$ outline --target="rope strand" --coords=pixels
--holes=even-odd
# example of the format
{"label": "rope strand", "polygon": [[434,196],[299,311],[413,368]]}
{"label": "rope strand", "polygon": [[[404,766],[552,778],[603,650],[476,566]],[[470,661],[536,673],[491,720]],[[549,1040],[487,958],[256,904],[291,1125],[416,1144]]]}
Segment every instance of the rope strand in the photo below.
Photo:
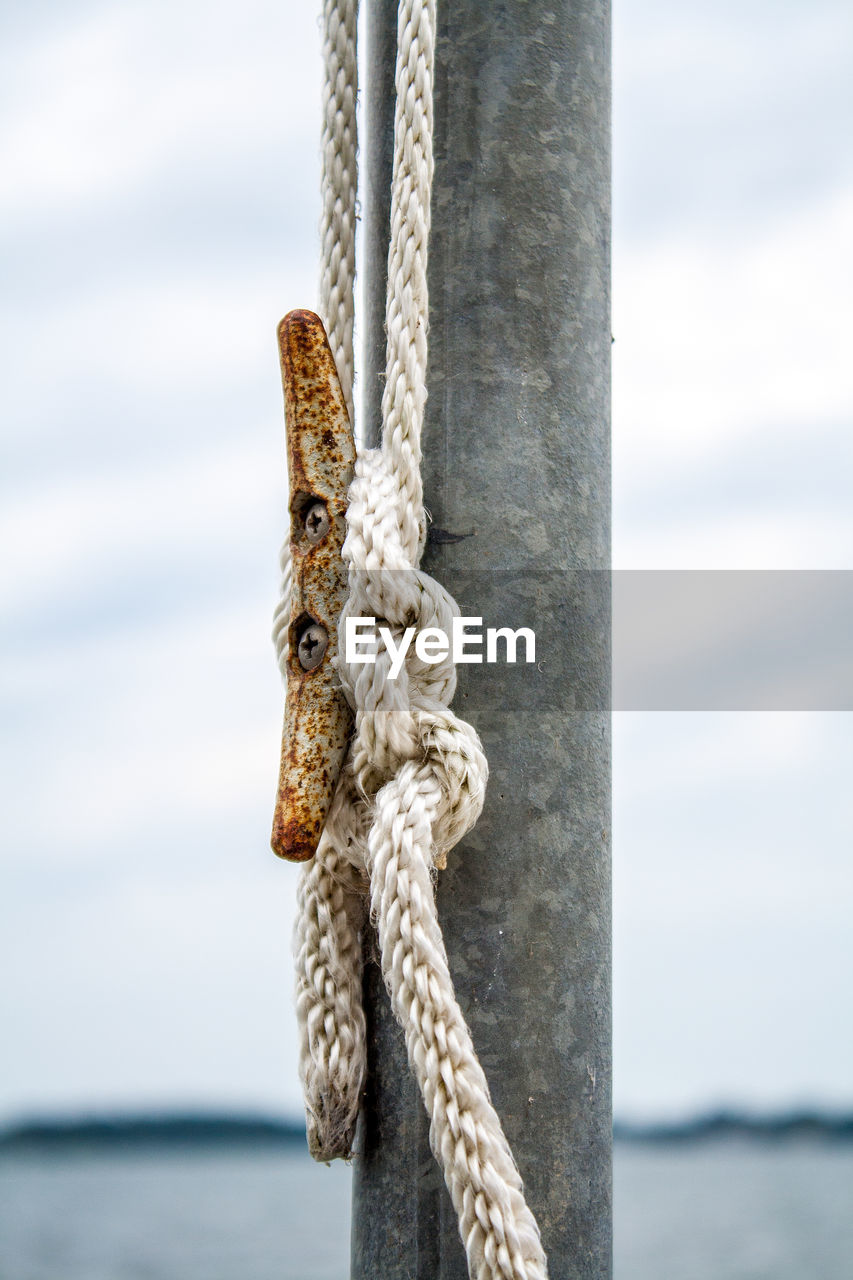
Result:
{"label": "rope strand", "polygon": [[322,106],[321,241],[321,270],[319,288],[319,314],[325,326],[350,418],[353,424],[354,350],[353,346],[357,167],[357,0],[323,0],[323,57],[325,69]]}
{"label": "rope strand", "polygon": [[383,446],[392,473],[401,480],[396,505],[402,533],[401,541],[412,565],[418,561],[425,533],[422,496],[420,440],[426,403],[427,337],[429,315],[427,259],[431,213],[435,0],[412,0],[399,4],[395,126],[386,317],[386,378],[382,400]]}

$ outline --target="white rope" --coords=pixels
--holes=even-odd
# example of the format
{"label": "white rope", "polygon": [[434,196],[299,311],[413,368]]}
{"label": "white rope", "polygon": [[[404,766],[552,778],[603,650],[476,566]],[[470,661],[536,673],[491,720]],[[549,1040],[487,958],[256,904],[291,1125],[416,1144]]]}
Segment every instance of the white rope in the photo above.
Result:
{"label": "white rope", "polygon": [[[353,739],[317,855],[301,873],[295,944],[300,1060],[312,1154],[321,1160],[350,1154],[365,1070],[365,1029],[361,998],[361,942],[365,890],[379,938],[382,971],[430,1119],[430,1142],[455,1205],[472,1280],[544,1280],[547,1270],[537,1225],[525,1203],[520,1178],[454,993],[435,905],[432,870],[445,864],[447,851],[474,825],[483,803],[488,766],[475,730],[449,710],[457,679],[451,658],[427,666],[411,651],[397,680],[389,680],[390,658],[384,650],[373,665],[337,664],[342,685],[356,713]],[[360,453],[350,494],[344,557],[349,567],[349,596],[340,625],[347,616],[373,616],[399,638],[406,626],[450,628],[458,607],[440,585],[417,568],[424,537],[420,440],[426,396],[428,300],[427,261],[432,173],[432,92],[436,0],[399,0],[395,132],[387,308],[387,364],[381,448]],[[355,0],[328,0],[324,6],[327,89],[324,130],[322,315],[346,386],[351,388],[353,259],[349,251],[349,214],[355,207]],[[283,597],[276,614],[276,641],[281,663],[286,645],[288,570],[283,556]]]}
{"label": "white rope", "polygon": [[319,313],[324,323],[350,417],[354,423],[353,408],[354,356],[353,349],[355,254],[357,175],[357,0],[323,0],[323,57],[325,69],[322,106],[321,245],[321,270],[319,292]]}

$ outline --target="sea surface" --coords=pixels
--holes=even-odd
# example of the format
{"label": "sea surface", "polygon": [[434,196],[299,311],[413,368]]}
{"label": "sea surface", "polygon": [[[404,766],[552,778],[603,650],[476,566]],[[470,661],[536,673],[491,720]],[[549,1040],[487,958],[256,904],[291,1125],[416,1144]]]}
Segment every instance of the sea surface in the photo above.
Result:
{"label": "sea surface", "polygon": [[[347,1280],[351,1173],[345,1166],[316,1166],[304,1154],[287,1151],[185,1153],[6,1155],[0,1156],[0,1280]],[[853,1275],[853,1145],[786,1143],[770,1146],[730,1140],[687,1147],[617,1146],[615,1157],[615,1280],[850,1280]]]}

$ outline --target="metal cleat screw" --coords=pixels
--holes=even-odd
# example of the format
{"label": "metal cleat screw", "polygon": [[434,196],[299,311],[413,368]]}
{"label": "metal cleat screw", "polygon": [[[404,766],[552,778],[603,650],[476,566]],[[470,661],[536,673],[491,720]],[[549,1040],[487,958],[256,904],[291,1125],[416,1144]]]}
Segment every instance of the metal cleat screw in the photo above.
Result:
{"label": "metal cleat screw", "polygon": [[299,639],[297,647],[297,654],[300,664],[305,671],[313,670],[321,663],[328,646],[328,633],[320,624],[312,624],[303,631]]}
{"label": "metal cleat screw", "polygon": [[313,544],[319,543],[330,529],[330,518],[325,504],[321,502],[315,502],[308,509],[304,518],[304,529],[308,541]]}

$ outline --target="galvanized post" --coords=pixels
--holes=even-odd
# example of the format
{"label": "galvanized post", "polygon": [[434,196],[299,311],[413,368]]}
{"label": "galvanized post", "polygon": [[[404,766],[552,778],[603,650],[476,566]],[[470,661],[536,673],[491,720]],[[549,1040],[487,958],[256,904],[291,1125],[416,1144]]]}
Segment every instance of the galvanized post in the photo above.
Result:
{"label": "galvanized post", "polygon": [[[609,355],[610,64],[608,0],[457,0],[439,5],[436,93],[436,167],[430,259],[430,393],[424,437],[426,502],[436,529],[424,564],[478,615],[536,622],[548,655],[538,681],[520,674],[517,686],[487,667],[464,669],[455,706],[477,726],[489,756],[490,778],[485,814],[439,876],[438,903],[455,986],[543,1234],[553,1280],[602,1280],[611,1274],[610,1114]],[[375,964],[369,963],[365,984],[370,1026],[370,1074],[355,1169],[352,1280],[464,1280],[467,1272],[453,1209],[428,1148],[427,1121]],[[393,0],[368,0],[366,287],[365,420],[376,430],[381,385],[396,13]]]}

